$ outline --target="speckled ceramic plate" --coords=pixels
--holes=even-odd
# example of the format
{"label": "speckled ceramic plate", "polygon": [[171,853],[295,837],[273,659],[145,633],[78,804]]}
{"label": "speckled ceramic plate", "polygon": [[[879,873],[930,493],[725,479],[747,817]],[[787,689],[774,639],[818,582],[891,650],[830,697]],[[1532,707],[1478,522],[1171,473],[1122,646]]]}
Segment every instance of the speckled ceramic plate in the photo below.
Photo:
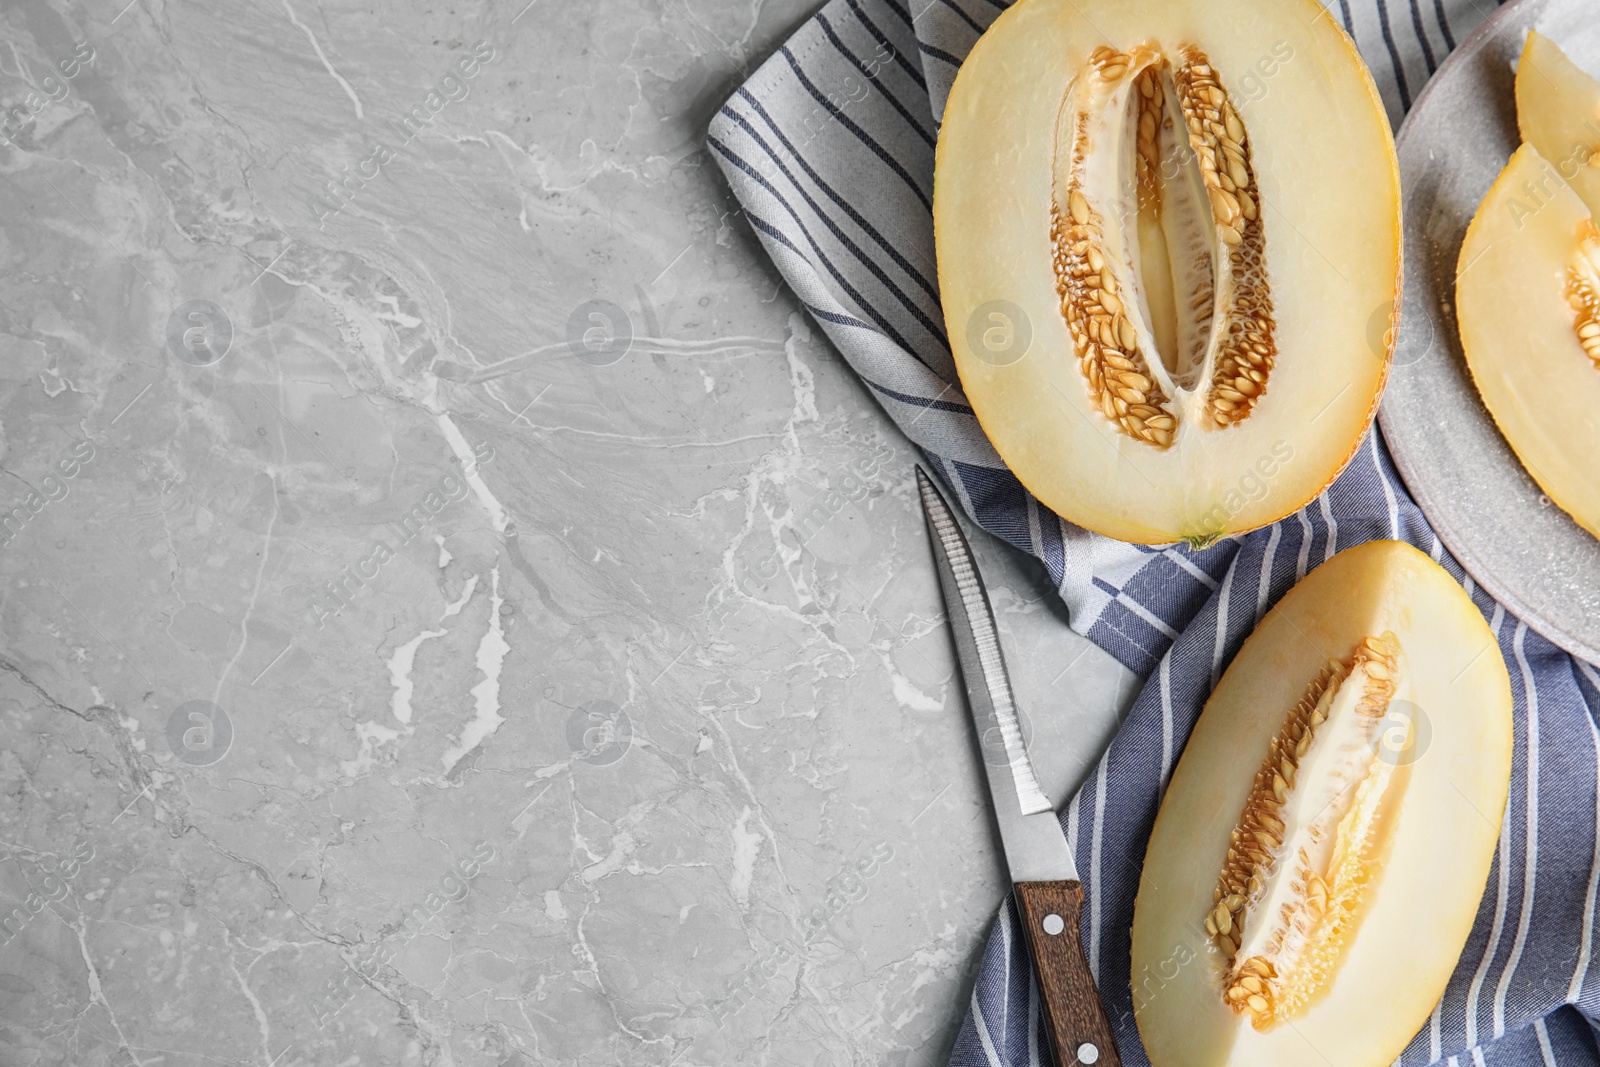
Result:
{"label": "speckled ceramic plate", "polygon": [[1538,632],[1588,661],[1600,663],[1600,544],[1543,495],[1497,430],[1468,376],[1454,313],[1454,270],[1464,235],[1480,201],[1518,144],[1513,91],[1513,66],[1530,28],[1539,28],[1589,71],[1600,71],[1600,21],[1595,20],[1592,0],[1519,0],[1501,9],[1452,54],[1426,88],[1400,131],[1399,158],[1405,201],[1404,252],[1406,267],[1401,326],[1390,383],[1380,410],[1380,425],[1405,482],[1449,550],[1479,584]]}

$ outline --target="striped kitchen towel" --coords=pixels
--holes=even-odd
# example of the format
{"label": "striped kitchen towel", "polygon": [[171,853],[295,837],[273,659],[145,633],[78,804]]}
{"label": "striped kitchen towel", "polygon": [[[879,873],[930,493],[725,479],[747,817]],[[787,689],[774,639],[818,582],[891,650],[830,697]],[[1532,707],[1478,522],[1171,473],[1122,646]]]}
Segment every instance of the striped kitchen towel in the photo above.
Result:
{"label": "striped kitchen towel", "polygon": [[[991,449],[960,390],[938,305],[931,214],[934,148],[943,105],[961,58],[1004,6],[1000,0],[831,0],[736,91],[712,121],[707,140],[747,219],[796,294],[901,429],[918,445],[969,514],[985,529],[1042,560],[1067,603],[1073,626],[1148,680],[1128,718],[1061,820],[1089,892],[1082,935],[1127,1064],[1147,1064],[1134,1023],[1129,931],[1142,854],[1167,775],[1219,673],[1264,612],[1303,575],[1341,549],[1380,536],[1404,539],[1428,552],[1462,582],[1490,623],[1509,667],[1516,704],[1514,775],[1494,865],[1468,946],[1441,1002],[1399,1063],[1599,1065],[1600,969],[1591,968],[1599,875],[1600,671],[1552,646],[1482,592],[1443,549],[1399,479],[1375,431],[1334,486],[1306,509],[1268,528],[1197,552],[1125,545],[1065,524],[1026,493]],[[1328,0],[1329,10],[1352,35],[1373,70],[1392,122],[1398,122],[1443,57],[1493,9],[1483,0]],[[1028,960],[1009,900],[992,930],[951,1065],[1039,1065],[1048,1047]]]}

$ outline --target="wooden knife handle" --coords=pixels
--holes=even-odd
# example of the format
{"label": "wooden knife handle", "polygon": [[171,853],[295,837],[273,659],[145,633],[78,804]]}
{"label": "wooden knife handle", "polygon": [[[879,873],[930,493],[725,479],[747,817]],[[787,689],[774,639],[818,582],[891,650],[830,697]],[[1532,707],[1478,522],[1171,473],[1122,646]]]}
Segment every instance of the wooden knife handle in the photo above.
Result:
{"label": "wooden knife handle", "polygon": [[1107,1015],[1091,975],[1080,938],[1080,918],[1085,895],[1080,881],[1065,881],[1016,883],[1015,894],[1034,966],[1046,1016],[1060,1067],[1092,1064],[1096,1067],[1120,1067],[1120,1059]]}

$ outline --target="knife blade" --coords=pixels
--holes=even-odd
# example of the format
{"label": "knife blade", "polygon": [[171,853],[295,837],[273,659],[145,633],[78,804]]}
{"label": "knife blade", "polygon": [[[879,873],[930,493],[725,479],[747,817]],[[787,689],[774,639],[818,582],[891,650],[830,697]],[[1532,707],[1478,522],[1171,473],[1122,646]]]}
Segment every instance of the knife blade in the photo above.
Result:
{"label": "knife blade", "polygon": [[1082,947],[1079,926],[1085,894],[1053,806],[1039,785],[1021,728],[989,599],[967,540],[949,505],[922,468],[917,468],[918,487],[934,551],[935,562],[971,714],[981,743],[988,730],[999,730],[1005,761],[984,761],[990,796],[1054,1047],[1058,1065],[1090,1064],[1120,1067],[1120,1056]]}

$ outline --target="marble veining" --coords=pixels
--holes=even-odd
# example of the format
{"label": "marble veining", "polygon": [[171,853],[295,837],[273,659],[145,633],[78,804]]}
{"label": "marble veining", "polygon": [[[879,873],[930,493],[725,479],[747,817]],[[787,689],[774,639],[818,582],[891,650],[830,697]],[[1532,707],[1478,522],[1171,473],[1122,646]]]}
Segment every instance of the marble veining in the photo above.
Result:
{"label": "marble veining", "polygon": [[[366,4],[315,0],[11,0],[0,17],[0,1065],[923,1065],[943,1062],[1005,883],[910,476],[914,455],[779,282],[702,148],[705,120],[811,8],[788,2]],[[1044,785],[1059,800],[1075,785],[1133,693],[1129,675],[1074,635],[1038,568],[979,540]]]}

